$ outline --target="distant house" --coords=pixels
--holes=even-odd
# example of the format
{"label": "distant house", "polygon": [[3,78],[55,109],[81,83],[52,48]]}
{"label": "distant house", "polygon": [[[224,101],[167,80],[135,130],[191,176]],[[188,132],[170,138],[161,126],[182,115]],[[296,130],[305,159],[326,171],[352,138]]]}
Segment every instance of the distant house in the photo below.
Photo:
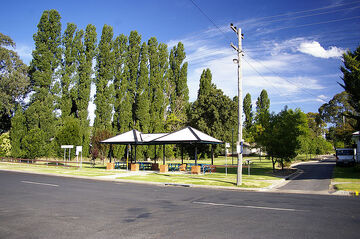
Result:
{"label": "distant house", "polygon": [[[257,147],[254,143],[252,144],[245,142],[243,144],[243,155],[247,156],[248,155],[254,154],[259,155],[260,153],[263,154],[263,153],[260,148]],[[236,153],[236,147],[234,147],[234,151],[233,154],[235,157]],[[229,154],[227,155],[231,156],[232,155],[231,153],[231,149],[228,150]]]}

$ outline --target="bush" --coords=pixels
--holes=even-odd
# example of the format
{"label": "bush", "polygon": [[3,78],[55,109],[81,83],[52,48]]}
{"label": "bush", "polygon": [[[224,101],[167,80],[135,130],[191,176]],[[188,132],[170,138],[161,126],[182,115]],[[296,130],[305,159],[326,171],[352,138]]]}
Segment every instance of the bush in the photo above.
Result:
{"label": "bush", "polygon": [[10,156],[11,152],[11,144],[10,139],[9,132],[7,132],[0,135],[0,156],[2,157],[6,157]]}

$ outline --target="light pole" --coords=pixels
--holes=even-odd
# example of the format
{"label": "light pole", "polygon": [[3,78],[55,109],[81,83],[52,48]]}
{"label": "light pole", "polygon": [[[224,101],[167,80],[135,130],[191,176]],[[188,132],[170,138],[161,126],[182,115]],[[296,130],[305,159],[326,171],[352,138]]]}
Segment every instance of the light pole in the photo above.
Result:
{"label": "light pole", "polygon": [[240,186],[242,183],[242,150],[240,146],[240,145],[242,141],[242,113],[243,109],[242,102],[242,75],[241,62],[241,58],[243,54],[242,49],[242,40],[243,36],[241,33],[241,28],[236,28],[231,22],[230,27],[237,35],[238,39],[238,47],[237,47],[232,43],[231,42],[231,47],[235,49],[237,52],[238,58],[234,59],[234,63],[237,63],[238,67],[238,130],[237,151],[237,156],[238,160],[237,165],[237,186]]}

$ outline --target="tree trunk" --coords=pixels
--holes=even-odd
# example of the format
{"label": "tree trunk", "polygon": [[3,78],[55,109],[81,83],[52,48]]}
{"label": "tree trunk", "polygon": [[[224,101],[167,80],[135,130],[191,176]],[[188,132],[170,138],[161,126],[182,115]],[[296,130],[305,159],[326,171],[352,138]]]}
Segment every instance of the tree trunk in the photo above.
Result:
{"label": "tree trunk", "polygon": [[273,167],[273,171],[275,174],[275,167],[276,161],[274,161],[274,157],[271,157]]}

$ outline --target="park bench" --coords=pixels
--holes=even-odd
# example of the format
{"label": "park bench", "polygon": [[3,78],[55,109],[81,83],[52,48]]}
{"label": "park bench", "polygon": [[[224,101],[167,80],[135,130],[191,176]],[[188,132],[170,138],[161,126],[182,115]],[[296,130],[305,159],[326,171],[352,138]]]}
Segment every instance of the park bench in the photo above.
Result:
{"label": "park bench", "polygon": [[180,168],[181,164],[175,163],[169,163],[168,166],[168,170],[171,171],[179,171],[180,170],[179,166]]}
{"label": "park bench", "polygon": [[137,162],[139,165],[139,170],[152,170],[152,163],[150,162]]}

